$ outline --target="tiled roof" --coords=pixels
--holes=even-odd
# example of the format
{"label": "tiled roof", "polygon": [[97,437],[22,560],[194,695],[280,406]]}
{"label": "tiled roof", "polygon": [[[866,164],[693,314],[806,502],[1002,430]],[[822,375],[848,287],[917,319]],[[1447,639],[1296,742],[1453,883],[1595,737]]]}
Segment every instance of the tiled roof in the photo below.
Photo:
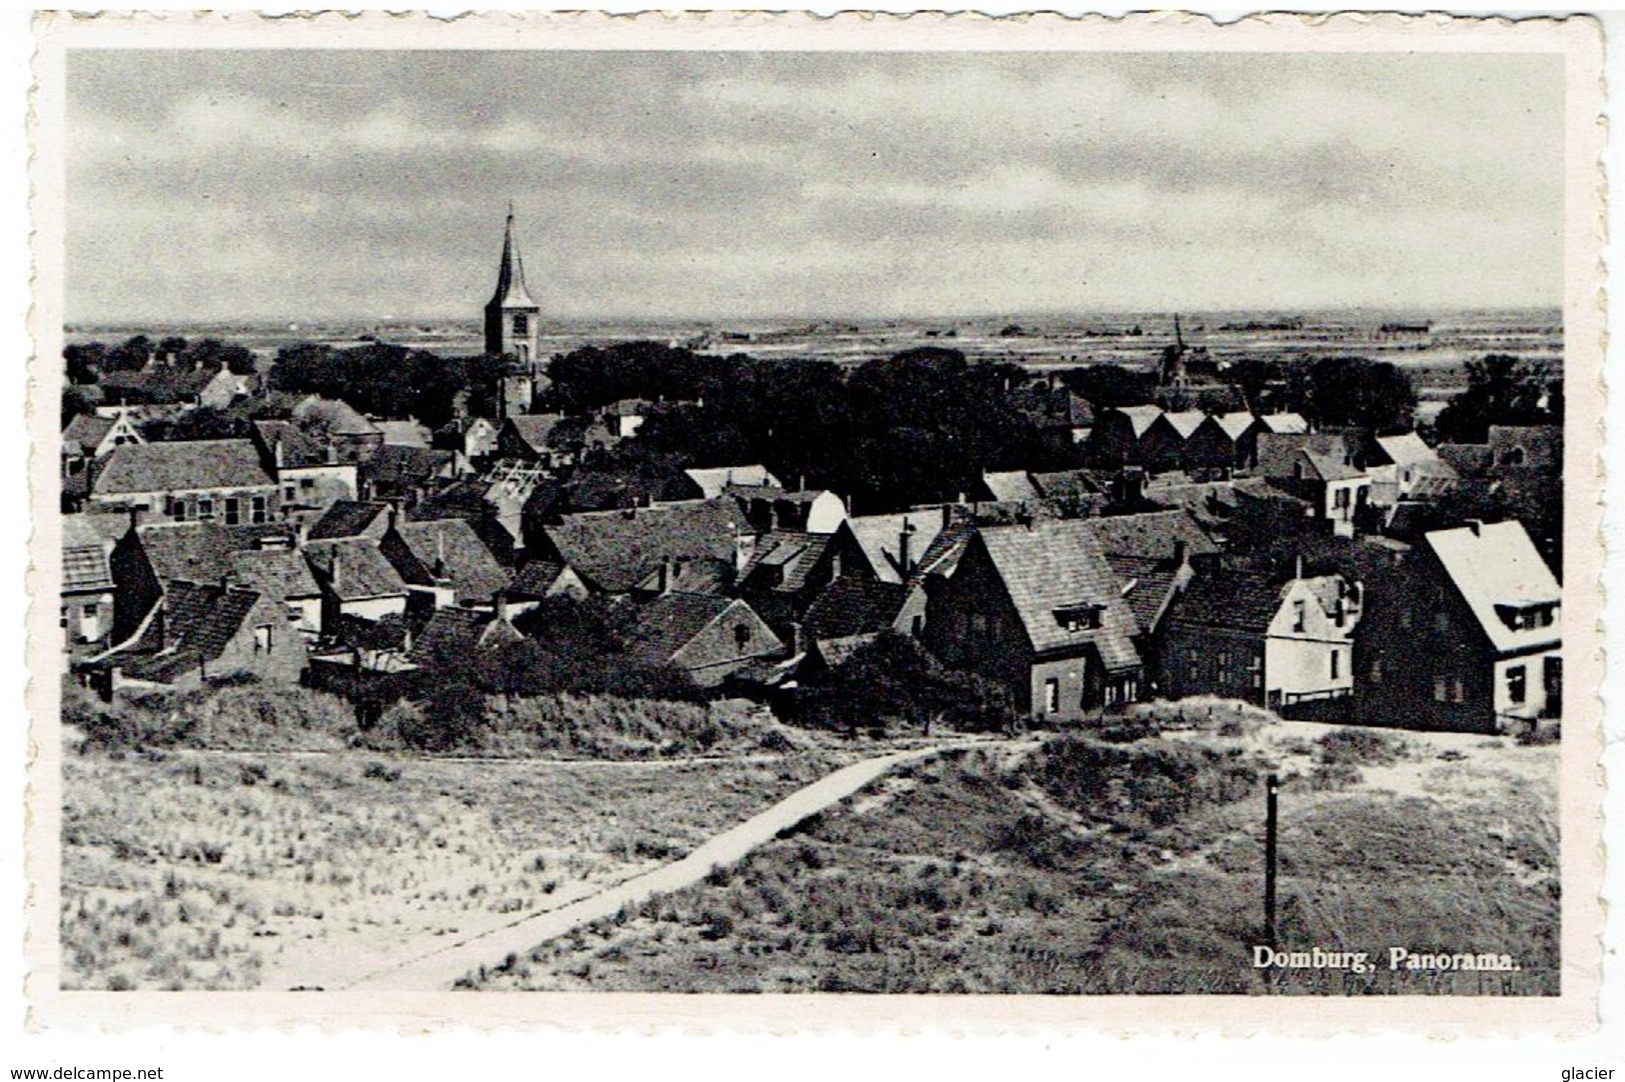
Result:
{"label": "tiled roof", "polygon": [[1168,619],[1173,624],[1220,628],[1264,635],[1282,603],[1283,584],[1265,573],[1237,570],[1226,570],[1214,575],[1200,575],[1192,579],[1172,605]]}
{"label": "tiled roof", "polygon": [[864,553],[876,575],[884,582],[901,583],[913,572],[913,566],[906,568],[901,563],[901,537],[906,526],[909,530],[909,564],[918,566],[942,528],[941,512],[925,511],[905,513],[848,517],[845,524]]}
{"label": "tiled roof", "polygon": [[277,449],[280,444],[283,467],[294,467],[326,464],[330,459],[328,449],[291,422],[274,420],[259,420],[253,422],[257,441],[268,462],[275,463]]}
{"label": "tiled roof", "polygon": [[706,501],[654,507],[567,515],[557,524],[544,526],[544,532],[564,562],[570,565],[591,585],[610,593],[629,593],[668,560],[716,560],[731,564],[734,559],[734,541],[738,516],[729,501]]}
{"label": "tiled roof", "polygon": [[505,422],[522,442],[535,453],[542,454],[551,448],[550,439],[554,430],[565,418],[559,414],[510,415]]}
{"label": "tiled roof", "polygon": [[803,624],[808,639],[825,639],[878,632],[891,627],[897,619],[912,590],[918,589],[901,583],[842,577],[833,580],[823,589],[804,615]]}
{"label": "tiled roof", "polygon": [[[740,574],[740,582],[749,585],[765,585],[782,592],[794,592],[806,587],[808,577],[832,542],[833,534],[816,534],[790,530],[772,530],[759,537],[754,551]],[[763,581],[769,569],[778,569],[775,581]]]}
{"label": "tiled roof", "polygon": [[636,627],[629,651],[633,656],[648,664],[664,664],[712,623],[736,605],[748,608],[743,602],[724,597],[686,593],[668,593],[656,598],[639,610]]}
{"label": "tiled roof", "polygon": [[273,487],[274,481],[266,472],[252,441],[244,439],[227,439],[129,444],[113,449],[93,483],[93,492],[103,495],[263,487]]}
{"label": "tiled roof", "polygon": [[389,504],[381,502],[357,501],[340,499],[334,501],[319,519],[309,528],[308,539],[314,541],[359,537],[382,516],[387,516]]}
{"label": "tiled roof", "polygon": [[421,665],[465,660],[476,651],[522,640],[523,636],[506,621],[489,614],[454,608],[435,609],[414,640],[410,653],[411,660]]}
{"label": "tiled roof", "polygon": [[727,487],[734,484],[783,488],[779,481],[761,464],[686,469],[684,473],[701,488],[704,499],[711,499],[722,494]]}
{"label": "tiled roof", "polygon": [[508,584],[507,591],[509,595],[517,597],[545,597],[565,570],[565,565],[556,562],[543,560],[531,560],[513,571]]}
{"label": "tiled roof", "polygon": [[[340,599],[345,601],[407,594],[407,586],[394,567],[370,539],[309,542],[307,550],[313,568],[321,581]],[[338,583],[333,584],[333,570],[336,563],[338,570]]]}
{"label": "tiled roof", "polygon": [[1511,521],[1430,532],[1424,538],[1498,652],[1557,643],[1561,633],[1560,625],[1513,630],[1500,616],[1496,607],[1559,603],[1562,590],[1519,521]]}
{"label": "tiled roof", "polygon": [[448,467],[454,460],[454,452],[393,444],[385,444],[361,465],[361,471],[375,482],[393,486],[427,483]]}
{"label": "tiled roof", "polygon": [[1217,553],[1218,548],[1187,510],[1179,509],[1081,520],[1082,528],[1094,537],[1102,552],[1110,555],[1162,560],[1171,559],[1175,554],[1177,542],[1184,541],[1187,555]]}
{"label": "tiled roof", "polygon": [[293,420],[301,424],[316,422],[333,435],[353,437],[381,435],[381,429],[341,399],[327,399],[312,395],[300,401],[292,410]]}
{"label": "tiled roof", "polygon": [[137,527],[137,534],[142,548],[160,583],[182,580],[200,583],[219,581],[234,571],[234,554],[253,550],[260,546],[281,539],[291,548],[292,534],[287,524],[271,524],[228,526],[210,522],[189,522],[185,523],[156,523]]}
{"label": "tiled roof", "polygon": [[[984,528],[979,533],[977,542],[984,546],[1020,618],[1033,649],[1038,653],[1092,645],[1109,671],[1136,667],[1140,662],[1131,638],[1138,630],[1132,611],[1120,594],[1120,586],[1086,520],[1044,520],[1028,526]],[[1100,627],[1069,630],[1057,611],[1079,606],[1099,606]]]}
{"label": "tiled roof", "polygon": [[449,585],[459,594],[469,598],[489,598],[508,584],[508,574],[468,522],[460,518],[449,518],[426,522],[398,523],[393,534],[386,536],[380,547],[405,582],[418,586]]}
{"label": "tiled roof", "polygon": [[1015,502],[1039,499],[1039,494],[1030,477],[1026,471],[1000,471],[996,472],[983,472],[982,483],[994,500],[1001,502]]}

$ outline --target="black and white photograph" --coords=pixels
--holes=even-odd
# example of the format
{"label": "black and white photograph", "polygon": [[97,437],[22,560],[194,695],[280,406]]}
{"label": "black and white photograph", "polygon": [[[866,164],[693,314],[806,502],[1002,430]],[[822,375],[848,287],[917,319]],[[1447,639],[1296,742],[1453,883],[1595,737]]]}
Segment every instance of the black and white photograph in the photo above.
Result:
{"label": "black and white photograph", "polygon": [[32,673],[56,782],[48,974],[55,993],[256,992],[368,995],[459,991],[463,1010],[499,993],[1056,997],[1165,997],[1558,1001],[1594,993],[1598,907],[1588,837],[1596,749],[1598,302],[1576,218],[1574,66],[1591,36],[1555,25],[1500,31],[1487,49],[1391,35],[1372,48],[1182,46],[914,47],[558,47],[543,39],[467,48],[426,35],[416,47],[68,45],[60,50],[60,289],[32,406],[58,483],[35,502],[49,520]]}

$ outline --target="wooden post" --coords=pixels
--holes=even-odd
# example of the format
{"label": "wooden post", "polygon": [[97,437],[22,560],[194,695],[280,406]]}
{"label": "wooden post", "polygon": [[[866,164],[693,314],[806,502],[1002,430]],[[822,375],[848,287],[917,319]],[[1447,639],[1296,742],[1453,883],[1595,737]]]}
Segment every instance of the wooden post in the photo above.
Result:
{"label": "wooden post", "polygon": [[1266,946],[1275,947],[1277,942],[1276,929],[1277,847],[1277,810],[1279,786],[1279,776],[1273,773],[1267,776],[1266,811],[1264,912],[1264,935]]}

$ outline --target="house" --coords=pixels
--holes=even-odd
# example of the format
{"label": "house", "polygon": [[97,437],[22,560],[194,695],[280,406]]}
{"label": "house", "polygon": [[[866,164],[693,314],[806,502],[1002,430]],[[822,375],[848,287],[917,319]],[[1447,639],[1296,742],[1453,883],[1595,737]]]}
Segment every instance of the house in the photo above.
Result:
{"label": "house", "polygon": [[307,543],[307,557],[322,593],[322,621],[324,627],[339,627],[346,616],[375,622],[390,616],[405,616],[410,589],[394,566],[383,554],[377,544],[366,538]]}
{"label": "house", "polygon": [[1355,717],[1362,724],[1407,728],[1494,733],[1530,727],[1541,718],[1560,717],[1562,707],[1561,588],[1521,523],[1478,523],[1427,533],[1407,557],[1370,578],[1356,651],[1357,680]]}
{"label": "house", "polygon": [[360,463],[371,457],[385,442],[383,430],[341,399],[330,399],[312,394],[298,401],[291,409],[292,422],[321,442],[332,447],[337,462]]}
{"label": "house", "polygon": [[333,446],[323,444],[289,421],[261,420],[253,422],[253,439],[265,465],[279,487],[282,512],[288,516],[304,519],[315,518],[337,500],[355,500],[358,489],[358,470],[354,462],[339,462]]}
{"label": "house", "polygon": [[392,511],[390,504],[379,501],[362,501],[341,499],[336,501],[308,528],[307,541],[321,541],[365,538],[375,541],[381,540],[389,527]]}
{"label": "house", "polygon": [[172,521],[219,521],[226,525],[266,523],[280,517],[280,493],[275,479],[266,469],[253,442],[247,438],[130,444],[117,447],[93,471],[88,502],[90,509],[128,508],[140,511],[148,517]]}
{"label": "house", "polygon": [[457,517],[426,522],[395,522],[377,545],[408,588],[409,610],[422,611],[451,606],[470,608],[495,606],[497,595],[508,586],[509,573],[488,549],[468,522]]}
{"label": "house", "polygon": [[1370,440],[1367,449],[1365,464],[1372,479],[1371,504],[1388,508],[1402,501],[1436,495],[1447,488],[1441,483],[1454,481],[1458,476],[1455,469],[1441,459],[1437,452],[1415,433],[1406,433],[1401,435],[1376,437]]}
{"label": "house", "polygon": [[780,637],[792,637],[793,627],[823,587],[834,577],[837,560],[834,535],[792,530],[771,530],[755,539],[754,549],[736,577],[736,590]]}
{"label": "house", "polygon": [[1286,581],[1256,570],[1225,569],[1197,575],[1174,601],[1164,634],[1158,668],[1158,692],[1171,698],[1208,695],[1245,700],[1291,716],[1342,717],[1352,695],[1354,680],[1354,642],[1361,615],[1361,586],[1338,574],[1306,577],[1301,572]]}
{"label": "house", "polygon": [[62,431],[62,456],[86,460],[100,458],[109,453],[115,448],[126,444],[146,442],[127,411],[118,411],[109,416],[98,414],[77,414]]}
{"label": "house", "polygon": [[1087,520],[1042,520],[1030,525],[982,528],[971,538],[952,578],[933,575],[926,580],[927,606],[922,642],[947,666],[979,673],[1006,690],[1014,708],[1044,722],[1076,721],[1139,699],[1146,674],[1133,640],[1139,627],[1118,581]]}
{"label": "house", "polygon": [[671,665],[684,671],[700,687],[715,687],[732,674],[754,662],[783,655],[786,646],[744,600],[708,595],[675,592],[664,594],[640,608],[628,652],[646,665]]}
{"label": "house", "polygon": [[774,487],[733,484],[726,487],[724,497],[734,502],[743,518],[760,532],[775,529],[796,530],[812,533],[832,533],[847,516],[845,503],[840,496],[830,491],[804,489],[791,492]]}
{"label": "house", "polygon": [[1141,440],[1163,414],[1163,409],[1152,404],[1108,409],[1098,414],[1088,444],[1091,458],[1099,464],[1107,467],[1129,464],[1143,464]]}
{"label": "house", "polygon": [[71,653],[104,645],[112,630],[116,602],[117,586],[113,576],[111,558],[114,548],[128,521],[125,516],[113,514],[101,515],[72,514],[61,517],[62,577],[60,592],[60,625],[64,633],[65,645]]}
{"label": "house", "polygon": [[1353,537],[1357,517],[1362,516],[1369,497],[1371,477],[1356,460],[1352,445],[1344,435],[1332,433],[1281,434],[1261,431],[1257,439],[1258,472],[1275,486],[1307,502],[1310,516],[1325,524],[1336,536]]}
{"label": "house", "polygon": [[307,657],[304,638],[289,631],[281,605],[263,592],[228,581],[217,583],[172,582],[161,605],[155,607],[138,635],[85,663],[93,686],[107,699],[129,688],[186,690],[201,687],[206,679],[249,673],[271,682],[297,683]]}
{"label": "house", "polygon": [[727,487],[735,484],[762,488],[783,488],[782,483],[761,464],[750,465],[696,468],[684,469],[684,473],[701,489],[701,499],[713,499],[723,494]]}
{"label": "house", "polygon": [[456,608],[442,608],[434,611],[411,640],[407,656],[413,664],[426,669],[466,663],[479,653],[502,646],[524,641],[524,637],[503,617],[496,614]]}
{"label": "house", "polygon": [[461,417],[453,420],[435,430],[431,437],[430,446],[435,449],[451,451],[456,455],[461,468],[472,468],[473,463],[486,461],[497,453],[497,427],[484,417]]}
{"label": "house", "polygon": [[426,496],[440,480],[454,477],[455,464],[453,452],[391,444],[381,446],[360,465],[359,484],[363,499],[399,501],[403,506],[410,507]]}
{"label": "house", "polygon": [[926,594],[922,585],[846,577],[833,579],[817,596],[794,632],[793,654],[806,656],[797,673],[798,679],[815,680],[818,675],[841,664],[860,648],[888,630],[918,638],[923,634],[926,611]]}
{"label": "house", "polygon": [[546,560],[532,559],[512,571],[507,585],[502,594],[501,611],[504,618],[510,619],[539,607],[544,600],[564,596],[579,600],[587,598],[590,591],[574,570],[563,564]]}
{"label": "house", "polygon": [[1232,470],[1250,465],[1254,461],[1256,453],[1256,438],[1260,424],[1249,411],[1207,415],[1186,441],[1183,460],[1186,468],[1190,471],[1227,477]]}
{"label": "house", "polygon": [[728,499],[565,515],[556,523],[543,526],[533,558],[569,565],[591,591],[612,596],[656,593],[672,589],[679,579],[687,592],[701,592],[699,582],[730,583],[749,558],[755,535]]}
{"label": "house", "polygon": [[285,621],[293,630],[308,637],[321,632],[320,591],[296,545],[296,536],[286,524],[227,526],[218,522],[140,524],[120,535],[108,557],[118,591],[111,615],[113,643],[121,643],[137,634],[155,610],[161,607],[173,582],[208,583],[232,582],[256,590],[281,606]]}
{"label": "house", "polygon": [[1199,410],[1182,410],[1177,412],[1164,412],[1151,421],[1140,434],[1137,461],[1149,471],[1160,472],[1185,468],[1187,443],[1207,417]]}

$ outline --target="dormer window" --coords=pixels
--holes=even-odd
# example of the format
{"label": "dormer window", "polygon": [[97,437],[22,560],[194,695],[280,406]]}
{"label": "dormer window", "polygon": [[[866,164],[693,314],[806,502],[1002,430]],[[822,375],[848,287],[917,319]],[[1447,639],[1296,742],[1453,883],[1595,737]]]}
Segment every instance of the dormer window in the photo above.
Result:
{"label": "dormer window", "polygon": [[1104,606],[1090,603],[1059,607],[1053,611],[1058,624],[1070,632],[1100,629]]}

